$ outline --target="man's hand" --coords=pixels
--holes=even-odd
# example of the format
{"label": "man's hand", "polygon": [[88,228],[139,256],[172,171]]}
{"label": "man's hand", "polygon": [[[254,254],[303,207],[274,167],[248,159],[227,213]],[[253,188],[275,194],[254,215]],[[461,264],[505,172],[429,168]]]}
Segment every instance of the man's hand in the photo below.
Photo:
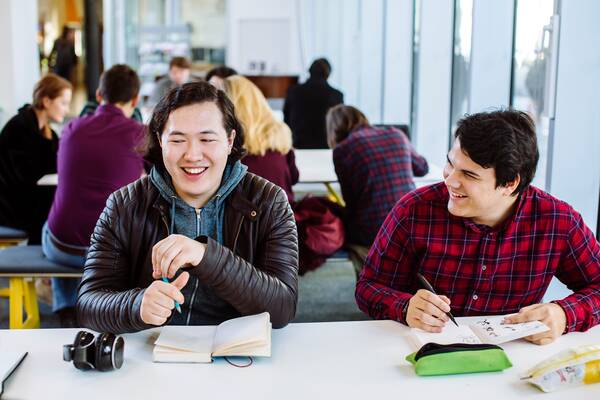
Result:
{"label": "man's hand", "polygon": [[184,297],[180,290],[186,285],[189,278],[189,272],[183,272],[173,282],[169,283],[158,280],[154,281],[145,291],[142,300],[140,312],[142,321],[148,324],[162,326],[170,316],[175,305],[175,300],[183,305]]}
{"label": "man's hand", "polygon": [[155,244],[152,249],[153,278],[158,279],[162,277],[172,278],[179,269],[186,265],[196,266],[200,263],[204,255],[206,248],[206,244],[194,240],[182,235],[173,234]]}
{"label": "man's hand", "polygon": [[445,313],[450,311],[450,300],[445,296],[439,296],[425,289],[419,289],[416,293],[409,301],[409,305],[405,317],[408,326],[421,329],[430,332],[441,332],[449,318]]}
{"label": "man's hand", "polygon": [[504,319],[504,323],[520,323],[538,320],[542,322],[551,329],[548,331],[525,337],[526,340],[539,345],[545,345],[550,343],[563,334],[566,327],[566,315],[562,307],[554,303],[545,303],[541,304],[536,304],[522,308],[518,313]]}

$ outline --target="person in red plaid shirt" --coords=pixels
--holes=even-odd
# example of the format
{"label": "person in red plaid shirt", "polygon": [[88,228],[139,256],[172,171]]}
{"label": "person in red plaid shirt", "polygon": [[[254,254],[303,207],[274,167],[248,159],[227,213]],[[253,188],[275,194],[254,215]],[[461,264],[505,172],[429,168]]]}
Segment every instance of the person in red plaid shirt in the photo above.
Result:
{"label": "person in red plaid shirt", "polygon": [[[517,313],[505,321],[511,323],[540,320],[550,327],[549,331],[526,338],[537,344],[548,344],[565,332],[587,330],[600,322],[600,245],[577,212],[566,203],[531,185],[539,157],[533,120],[523,112],[509,110],[475,114],[459,121],[452,149],[448,153],[443,183],[421,188],[406,195],[395,205],[383,224],[370,251],[356,286],[356,298],[359,308],[375,319],[391,319],[431,332],[439,332],[449,319],[444,312],[451,311],[456,316],[466,316]],[[554,275],[575,292],[564,299],[547,303],[540,302]],[[439,296],[421,288],[416,277],[417,271],[425,276]]]}

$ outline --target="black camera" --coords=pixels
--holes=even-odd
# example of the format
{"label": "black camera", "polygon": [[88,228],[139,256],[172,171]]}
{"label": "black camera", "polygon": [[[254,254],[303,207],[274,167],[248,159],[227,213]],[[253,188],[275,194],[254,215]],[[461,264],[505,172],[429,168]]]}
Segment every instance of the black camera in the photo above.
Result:
{"label": "black camera", "polygon": [[85,370],[96,369],[100,371],[108,371],[120,368],[123,363],[124,342],[123,338],[111,333],[100,333],[97,338],[91,332],[83,331],[79,331],[74,340],[73,344],[68,344],[63,346],[63,359],[68,362],[73,361],[74,366],[78,369]]}

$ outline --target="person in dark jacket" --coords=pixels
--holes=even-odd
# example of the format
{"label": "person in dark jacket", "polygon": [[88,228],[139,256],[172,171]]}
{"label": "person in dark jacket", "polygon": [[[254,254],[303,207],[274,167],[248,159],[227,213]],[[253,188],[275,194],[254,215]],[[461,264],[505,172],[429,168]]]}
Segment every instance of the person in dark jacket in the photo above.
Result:
{"label": "person in dark jacket", "polygon": [[294,147],[298,149],[324,149],[328,148],[325,124],[325,117],[327,112],[331,107],[343,103],[343,93],[329,85],[327,80],[331,72],[331,66],[325,57],[314,61],[309,69],[310,77],[305,83],[291,87],[288,91],[284,105],[284,120],[292,129]]}
{"label": "person in dark jacket", "polygon": [[75,29],[65,26],[64,26],[60,37],[56,39],[50,54],[50,66],[53,73],[69,81],[72,81],[72,72],[78,61],[75,51]]}
{"label": "person in dark jacket", "polygon": [[225,79],[224,84],[225,91],[235,106],[236,114],[244,128],[244,147],[248,153],[241,162],[246,165],[249,171],[269,180],[285,190],[289,200],[293,204],[294,199],[292,186],[298,182],[299,172],[295,163],[295,155],[292,146],[292,137],[290,129],[286,124],[276,119],[272,111],[269,107],[266,99],[258,87],[245,77],[237,75]]}
{"label": "person in dark jacket", "polygon": [[53,197],[38,187],[36,182],[46,174],[56,173],[56,160],[58,145],[58,136],[50,127],[50,121],[61,123],[69,108],[72,92],[72,86],[68,81],[54,74],[48,74],[36,84],[33,94],[33,105],[27,104],[20,108],[17,115],[8,121],[0,134],[0,225],[27,231],[30,244],[39,244],[42,226],[47,217]]}
{"label": "person in dark jacket", "polygon": [[333,151],[333,162],[346,205],[344,218],[347,242],[357,272],[359,272],[367,253],[388,213],[402,196],[416,188],[412,177],[425,175],[428,171],[428,162],[415,151],[405,134],[396,128],[382,128],[371,126],[368,120],[361,111],[352,106],[338,105],[329,110],[326,120],[329,143]]}
{"label": "person in dark jacket", "polygon": [[[132,332],[166,324],[189,325],[214,325],[235,317],[269,311],[274,328],[285,326],[295,315],[298,292],[298,242],[293,214],[284,191],[273,184],[247,171],[238,160],[244,155],[242,127],[236,118],[233,105],[225,93],[204,82],[192,82],[171,90],[156,106],[148,128],[148,156],[155,163],[151,174],[111,194],[94,230],[78,295],[77,314],[80,325],[99,331]],[[173,312],[175,301],[180,302],[182,313]],[[162,282],[163,276],[171,282]]]}

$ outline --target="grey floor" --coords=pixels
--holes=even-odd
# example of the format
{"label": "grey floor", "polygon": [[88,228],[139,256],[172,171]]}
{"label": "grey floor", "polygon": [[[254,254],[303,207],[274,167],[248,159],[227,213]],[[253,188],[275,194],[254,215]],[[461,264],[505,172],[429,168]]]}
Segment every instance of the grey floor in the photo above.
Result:
{"label": "grey floor", "polygon": [[[355,277],[352,266],[348,260],[330,260],[314,271],[309,272],[300,278],[299,285],[299,298],[296,316],[293,322],[345,321],[365,319],[369,318],[357,308],[354,298]],[[60,328],[58,316],[53,314],[49,305],[39,302],[41,328]],[[8,328],[9,308],[8,299],[2,298],[0,302],[0,329]],[[0,287],[7,287],[9,282],[5,279],[0,279]]]}

